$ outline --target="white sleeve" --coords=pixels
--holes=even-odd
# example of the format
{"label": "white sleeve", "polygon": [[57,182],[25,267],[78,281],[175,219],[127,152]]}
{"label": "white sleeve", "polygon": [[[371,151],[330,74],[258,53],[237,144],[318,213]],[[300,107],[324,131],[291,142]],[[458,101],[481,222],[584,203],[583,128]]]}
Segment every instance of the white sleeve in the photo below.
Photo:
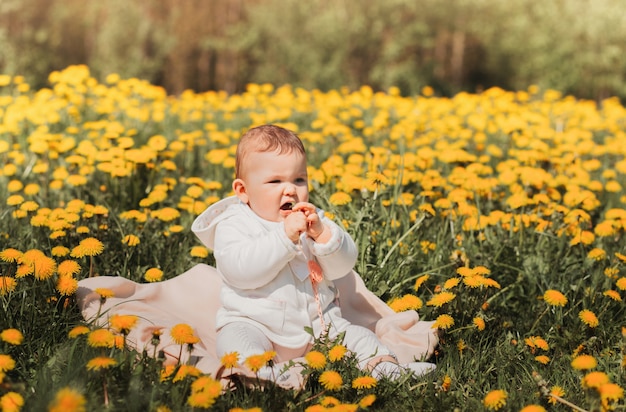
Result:
{"label": "white sleeve", "polygon": [[298,245],[294,244],[287,236],[284,229],[284,225],[277,225],[276,230],[260,233],[253,237],[249,233],[249,227],[243,222],[227,219],[217,224],[215,235],[215,243],[214,254],[216,261],[216,265],[223,277],[225,282],[234,287],[241,289],[254,289],[264,286],[273,280],[287,263],[294,258],[299,249]]}
{"label": "white sleeve", "polygon": [[[322,217],[323,223],[329,227],[331,231],[331,236],[327,243],[316,243],[312,239],[308,239],[309,248],[316,257],[323,270],[326,277],[331,280],[337,279],[346,275],[354,268],[358,255],[357,247],[349,234],[328,218]],[[319,213],[322,216],[323,211]]]}

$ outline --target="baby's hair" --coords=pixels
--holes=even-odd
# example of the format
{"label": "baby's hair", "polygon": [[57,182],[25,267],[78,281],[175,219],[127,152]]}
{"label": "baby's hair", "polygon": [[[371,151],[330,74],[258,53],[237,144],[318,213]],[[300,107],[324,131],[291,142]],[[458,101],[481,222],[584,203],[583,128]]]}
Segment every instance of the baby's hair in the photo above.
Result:
{"label": "baby's hair", "polygon": [[271,152],[275,151],[281,154],[296,152],[306,156],[306,152],[303,144],[299,137],[293,132],[287,129],[274,125],[263,125],[249,129],[241,138],[236,149],[235,168],[236,178],[242,178],[243,164],[247,155],[252,152]]}

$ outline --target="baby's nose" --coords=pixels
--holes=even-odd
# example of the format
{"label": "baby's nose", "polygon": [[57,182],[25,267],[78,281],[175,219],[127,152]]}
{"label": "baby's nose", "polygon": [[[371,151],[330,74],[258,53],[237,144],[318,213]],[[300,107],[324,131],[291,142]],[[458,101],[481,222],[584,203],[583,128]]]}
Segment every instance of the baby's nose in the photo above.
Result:
{"label": "baby's nose", "polygon": [[290,183],[286,183],[284,190],[284,193],[287,195],[292,195],[296,193],[296,187],[294,184]]}

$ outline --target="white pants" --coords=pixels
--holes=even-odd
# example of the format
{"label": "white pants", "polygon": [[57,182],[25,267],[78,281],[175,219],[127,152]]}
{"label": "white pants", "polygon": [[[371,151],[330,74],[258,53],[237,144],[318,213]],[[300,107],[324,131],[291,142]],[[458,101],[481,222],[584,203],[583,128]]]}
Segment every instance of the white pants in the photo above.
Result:
{"label": "white pants", "polygon": [[[217,333],[216,346],[216,353],[219,358],[228,353],[237,352],[239,356],[239,361],[243,362],[247,358],[253,355],[259,355],[269,351],[277,351],[276,362],[281,362],[298,357],[304,356],[311,346],[296,349],[286,348],[275,344],[268,339],[259,328],[246,322],[233,322],[222,327]],[[339,333],[345,332],[343,343],[347,349],[355,353],[361,369],[366,369],[368,363],[371,359],[386,355],[395,357],[391,351],[379,341],[375,333],[364,327],[345,322],[341,330],[332,326],[329,331],[329,338],[334,339]]]}

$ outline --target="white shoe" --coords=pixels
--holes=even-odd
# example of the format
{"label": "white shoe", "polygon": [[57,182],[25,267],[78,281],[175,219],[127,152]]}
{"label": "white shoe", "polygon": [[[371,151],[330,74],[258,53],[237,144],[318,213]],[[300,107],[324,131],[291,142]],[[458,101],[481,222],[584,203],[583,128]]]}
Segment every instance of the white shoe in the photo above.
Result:
{"label": "white shoe", "polygon": [[413,362],[406,364],[397,364],[389,361],[385,361],[377,364],[371,372],[373,377],[377,379],[387,378],[393,381],[399,379],[404,374],[410,374],[414,376],[421,376],[431,372],[436,369],[436,365],[426,362]]}
{"label": "white shoe", "polygon": [[432,363],[426,362],[412,362],[401,366],[404,366],[406,370],[410,371],[413,375],[418,376],[422,376],[428,374],[436,369],[436,365]]}

